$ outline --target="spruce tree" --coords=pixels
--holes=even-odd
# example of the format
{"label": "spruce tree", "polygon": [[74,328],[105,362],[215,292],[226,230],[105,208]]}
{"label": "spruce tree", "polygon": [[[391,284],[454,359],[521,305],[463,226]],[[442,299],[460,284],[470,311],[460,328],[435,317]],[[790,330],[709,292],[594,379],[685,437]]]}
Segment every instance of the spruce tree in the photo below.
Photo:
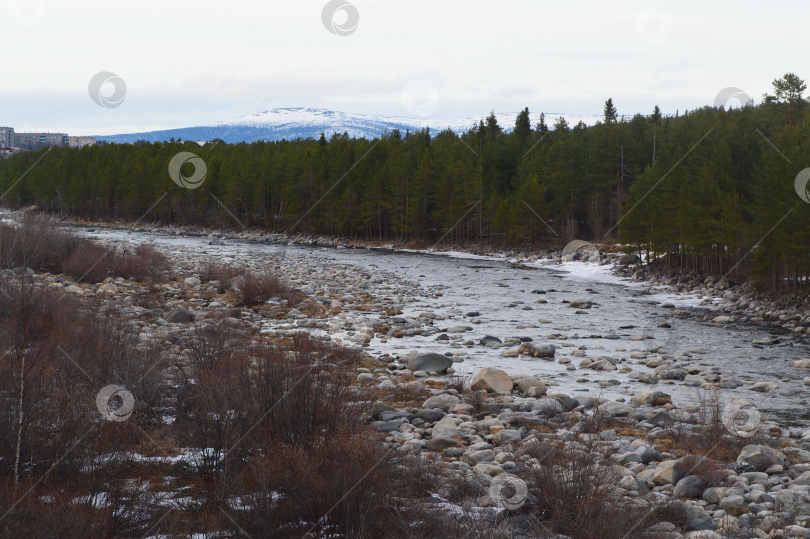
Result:
{"label": "spruce tree", "polygon": [[541,137],[545,136],[549,131],[549,129],[545,121],[545,117],[543,111],[541,113],[539,121],[536,125],[536,131],[539,133]]}
{"label": "spruce tree", "polygon": [[519,112],[516,118],[514,131],[520,142],[521,148],[531,131],[528,106],[523,111]]}
{"label": "spruce tree", "polygon": [[614,124],[617,122],[618,114],[611,97],[605,102],[604,111],[604,120],[606,124]]}

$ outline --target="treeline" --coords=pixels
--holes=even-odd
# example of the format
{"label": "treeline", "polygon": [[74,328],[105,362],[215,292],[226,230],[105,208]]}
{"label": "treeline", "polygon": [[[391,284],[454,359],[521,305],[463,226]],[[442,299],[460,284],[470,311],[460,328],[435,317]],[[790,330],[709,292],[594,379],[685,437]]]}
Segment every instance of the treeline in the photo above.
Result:
{"label": "treeline", "polygon": [[[775,285],[800,285],[809,271],[807,226],[810,206],[797,196],[793,184],[798,172],[810,164],[810,114],[802,95],[806,85],[790,73],[774,82],[774,95],[739,109],[707,107],[664,118],[657,107],[650,115],[620,121],[611,99],[605,103],[604,120],[594,126],[570,125],[561,117],[554,125],[530,124],[528,108],[521,112],[514,126],[499,126],[494,114],[466,133],[392,132],[370,141],[336,134],[330,139],[228,144],[216,140],[205,145],[178,141],[66,149],[21,154],[0,162],[0,185],[7,205],[34,205],[57,214],[95,218],[147,219],[168,223],[259,227],[270,230],[340,235],[363,239],[436,241],[449,232],[445,241],[484,242],[491,246],[561,244],[573,238],[618,241],[659,257],[659,263],[714,273],[751,272]],[[172,183],[167,170],[169,160],[181,150],[196,153],[207,163],[207,177],[200,187],[191,191]],[[18,179],[41,157],[22,181]]]}

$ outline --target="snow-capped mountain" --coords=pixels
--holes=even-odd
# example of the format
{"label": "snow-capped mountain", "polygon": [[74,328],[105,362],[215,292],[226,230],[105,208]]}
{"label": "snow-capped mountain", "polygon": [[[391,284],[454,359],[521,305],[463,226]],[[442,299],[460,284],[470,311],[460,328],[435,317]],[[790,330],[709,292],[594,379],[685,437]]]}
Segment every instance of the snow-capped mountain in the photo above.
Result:
{"label": "snow-capped mountain", "polygon": [[[464,132],[487,116],[458,119],[440,119],[385,116],[371,116],[313,108],[278,108],[209,125],[149,132],[102,136],[96,137],[100,140],[122,143],[143,140],[147,141],[176,139],[206,141],[218,138],[230,143],[264,140],[273,141],[284,139],[290,140],[300,138],[319,138],[322,132],[329,138],[334,133],[347,133],[351,137],[372,139],[394,129],[415,131],[428,127],[433,136],[448,128],[456,132]],[[571,128],[580,121],[588,125],[594,125],[601,117],[569,114],[545,113],[545,121],[550,128],[560,116],[564,116]],[[517,113],[495,113],[500,126],[508,132],[514,125]],[[533,126],[539,121],[540,113],[530,113],[530,119]]]}

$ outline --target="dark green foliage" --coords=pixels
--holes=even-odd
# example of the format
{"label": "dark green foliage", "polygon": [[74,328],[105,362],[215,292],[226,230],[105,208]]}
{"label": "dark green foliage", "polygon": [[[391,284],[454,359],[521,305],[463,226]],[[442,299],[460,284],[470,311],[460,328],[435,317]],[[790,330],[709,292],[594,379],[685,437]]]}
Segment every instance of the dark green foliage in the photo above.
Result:
{"label": "dark green foliage", "polygon": [[605,102],[604,111],[604,122],[607,124],[613,124],[617,122],[618,116],[618,112],[616,108],[613,103],[612,98],[610,98]]}
{"label": "dark green foliage", "polygon": [[[618,239],[629,250],[654,253],[660,265],[724,274],[733,268],[735,279],[751,274],[773,286],[800,285],[810,266],[808,257],[810,205],[797,198],[793,184],[798,172],[810,164],[810,108],[803,106],[804,82],[790,74],[774,82],[775,95],[761,105],[727,111],[707,106],[677,117],[664,117],[657,106],[650,116],[637,115],[628,121],[608,121],[588,128],[558,119],[550,131],[543,118],[532,130],[526,108],[517,117],[514,128],[505,133],[493,114],[461,135],[446,130],[431,139],[429,131],[384,134],[380,140],[353,139],[344,134],[327,138],[245,144],[170,142],[51,150],[19,183],[14,184],[42,154],[30,152],[0,162],[0,186],[10,206],[34,205],[53,213],[91,218],[109,218],[230,227],[241,226],[212,198],[216,197],[246,226],[268,230],[339,235],[364,239],[435,242],[460,220],[444,242],[486,242],[491,246],[554,244],[559,246],[576,237],[599,241]],[[178,151],[191,151],[205,160],[209,172],[202,186],[191,191],[173,184],[166,169],[170,160]],[[605,106],[606,120],[616,117],[612,99]],[[793,211],[771,233],[767,232],[793,207]]]}

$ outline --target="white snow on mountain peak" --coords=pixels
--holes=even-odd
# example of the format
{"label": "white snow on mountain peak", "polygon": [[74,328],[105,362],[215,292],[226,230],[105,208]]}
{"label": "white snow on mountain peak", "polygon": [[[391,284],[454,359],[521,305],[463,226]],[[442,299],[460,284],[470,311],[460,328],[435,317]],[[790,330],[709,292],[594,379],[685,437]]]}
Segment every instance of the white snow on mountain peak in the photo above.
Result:
{"label": "white snow on mountain peak", "polygon": [[[450,128],[454,132],[466,132],[489,115],[457,119],[418,118],[395,116],[372,116],[315,108],[277,108],[212,124],[209,127],[248,127],[273,130],[284,129],[294,129],[298,130],[319,129],[327,135],[346,132],[351,136],[371,138],[378,137],[387,130],[398,129],[408,129],[412,131],[429,128],[433,135]],[[545,122],[550,127],[562,115],[571,127],[581,121],[587,125],[594,125],[601,116],[552,113],[545,113]],[[513,128],[518,112],[495,113],[501,128],[507,131]],[[530,121],[533,127],[540,119],[540,113],[530,113]]]}
{"label": "white snow on mountain peak", "polygon": [[[442,119],[393,116],[373,116],[315,108],[277,108],[212,124],[144,133],[135,133],[98,137],[102,140],[123,143],[144,140],[148,141],[177,139],[202,141],[220,139],[228,143],[287,140],[319,138],[322,132],[329,139],[334,134],[347,133],[350,137],[372,139],[397,129],[401,131],[417,131],[427,128],[434,137],[448,128],[457,133],[466,132],[489,115],[457,119]],[[601,116],[551,113],[545,113],[545,121],[550,129],[561,115],[571,127],[581,121],[590,126],[600,120]],[[518,112],[494,113],[501,128],[508,133],[514,126]],[[533,128],[539,121],[540,112],[530,114],[530,122]]]}

